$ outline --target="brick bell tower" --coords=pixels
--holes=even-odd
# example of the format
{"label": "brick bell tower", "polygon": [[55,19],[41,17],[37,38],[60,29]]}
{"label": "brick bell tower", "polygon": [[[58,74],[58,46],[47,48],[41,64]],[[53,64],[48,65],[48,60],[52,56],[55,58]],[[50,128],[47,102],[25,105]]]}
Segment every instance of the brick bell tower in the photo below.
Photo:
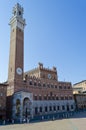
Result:
{"label": "brick bell tower", "polygon": [[9,24],[11,28],[10,43],[10,49],[9,62],[8,77],[8,81],[9,85],[8,90],[8,95],[11,95],[18,89],[22,86],[23,78],[24,61],[24,28],[26,24],[25,23],[25,19],[23,17],[23,9],[18,2],[13,8],[13,13],[12,11],[13,15],[11,19],[10,18],[10,22]]}

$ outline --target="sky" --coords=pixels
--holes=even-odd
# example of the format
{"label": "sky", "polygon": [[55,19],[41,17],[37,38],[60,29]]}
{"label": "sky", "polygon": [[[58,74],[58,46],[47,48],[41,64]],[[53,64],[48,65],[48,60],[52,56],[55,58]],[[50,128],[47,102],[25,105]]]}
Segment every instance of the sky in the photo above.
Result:
{"label": "sky", "polygon": [[24,11],[24,16],[23,16],[26,20],[26,25],[24,33],[24,71],[27,71],[37,67],[39,62],[43,63],[45,68],[50,68],[50,69],[54,66],[58,67],[57,68],[58,76],[59,81],[67,81],[72,83],[73,84],[79,82],[83,80],[86,80],[86,57],[85,59],[86,53],[86,0],[4,0],[0,2],[0,82],[2,82],[7,81],[8,75],[9,54],[10,44],[10,26],[8,25],[11,17],[12,17],[12,9],[16,3],[20,3],[22,7],[23,5]]}

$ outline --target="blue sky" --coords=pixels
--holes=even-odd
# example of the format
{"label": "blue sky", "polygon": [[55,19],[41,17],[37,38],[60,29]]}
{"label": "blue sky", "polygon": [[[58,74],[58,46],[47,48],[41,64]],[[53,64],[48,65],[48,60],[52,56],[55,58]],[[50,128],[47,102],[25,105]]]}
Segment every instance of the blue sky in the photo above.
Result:
{"label": "blue sky", "polygon": [[10,42],[10,28],[8,24],[12,15],[12,9],[14,5],[18,2],[24,7],[24,17],[26,20],[27,25],[25,28],[24,52],[24,70],[26,71],[34,68],[38,66],[38,62],[42,62],[46,68],[47,67],[52,68],[52,66],[56,66],[57,67],[58,77],[60,81],[68,81],[72,82],[72,84],[86,79],[86,74],[85,70],[86,66],[86,57],[85,59],[86,51],[86,0],[12,0],[3,0],[0,4],[0,82],[6,81],[7,80],[8,72],[9,54]]}

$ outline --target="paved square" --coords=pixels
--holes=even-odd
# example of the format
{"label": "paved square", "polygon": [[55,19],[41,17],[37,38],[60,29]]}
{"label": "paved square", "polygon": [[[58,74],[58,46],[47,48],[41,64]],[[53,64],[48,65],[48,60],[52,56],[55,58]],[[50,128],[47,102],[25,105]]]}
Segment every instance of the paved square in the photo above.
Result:
{"label": "paved square", "polygon": [[86,118],[82,117],[78,118],[65,119],[52,121],[42,122],[36,123],[24,124],[12,125],[4,126],[0,126],[0,130],[86,130]]}

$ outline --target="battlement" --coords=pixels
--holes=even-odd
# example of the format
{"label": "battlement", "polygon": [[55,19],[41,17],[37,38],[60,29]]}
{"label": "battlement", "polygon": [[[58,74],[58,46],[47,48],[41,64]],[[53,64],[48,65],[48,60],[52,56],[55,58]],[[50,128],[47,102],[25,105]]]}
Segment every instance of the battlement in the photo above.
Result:
{"label": "battlement", "polygon": [[34,69],[24,73],[24,78],[25,76],[26,75],[38,78],[42,78],[46,79],[57,80],[57,72],[56,67],[51,68],[53,69],[45,68],[44,68],[42,63],[38,63],[38,67]]}
{"label": "battlement", "polygon": [[52,69],[51,69],[43,67],[43,64],[39,62],[38,64],[38,68],[41,69],[45,70],[46,71],[50,71],[57,72],[56,66],[55,68],[54,65]]}

